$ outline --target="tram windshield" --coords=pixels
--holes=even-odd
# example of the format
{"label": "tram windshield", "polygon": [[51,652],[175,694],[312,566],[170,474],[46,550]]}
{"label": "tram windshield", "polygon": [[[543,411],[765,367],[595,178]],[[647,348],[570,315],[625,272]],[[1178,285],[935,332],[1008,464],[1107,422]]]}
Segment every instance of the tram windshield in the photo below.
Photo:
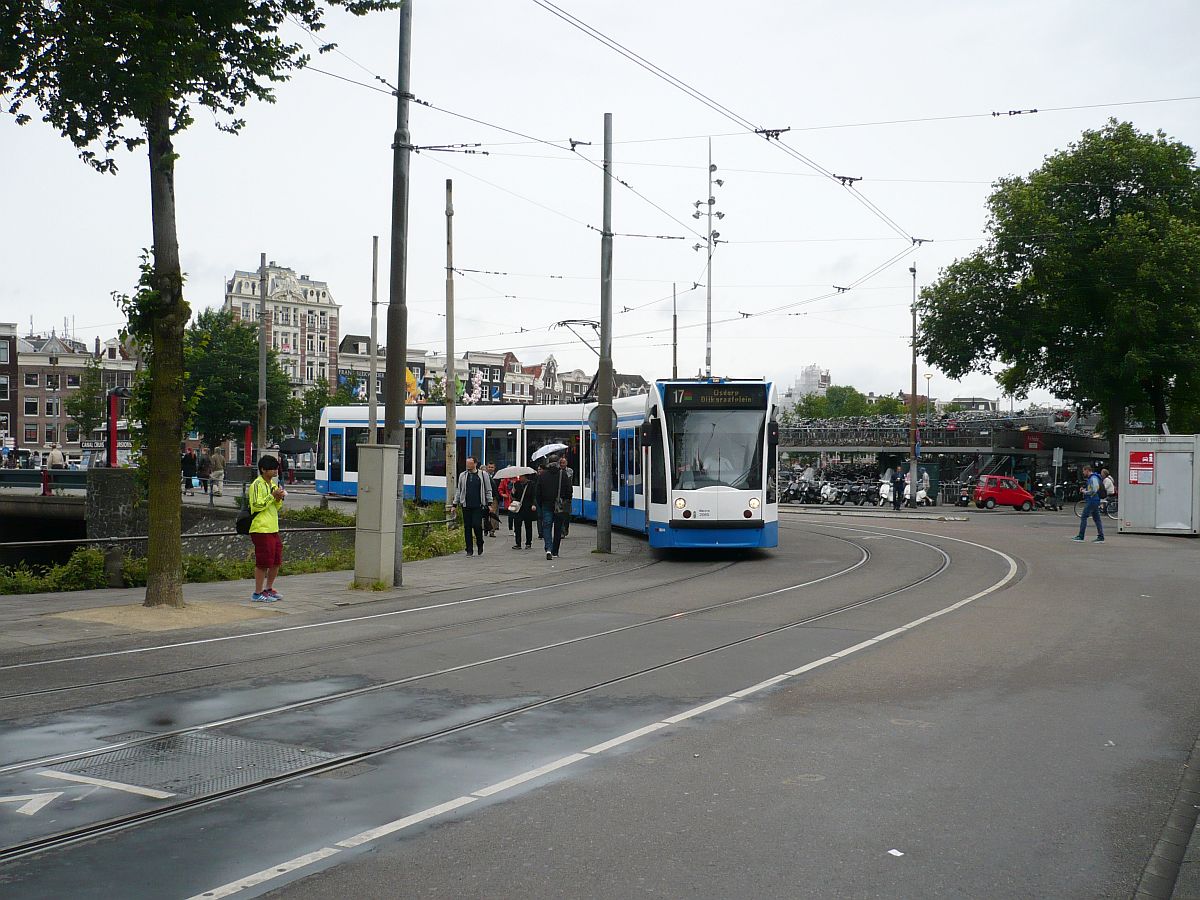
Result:
{"label": "tram windshield", "polygon": [[765,410],[743,409],[732,410],[667,408],[666,419],[671,450],[673,489],[685,490],[722,486],[741,489],[760,489],[762,481],[762,451],[764,439]]}

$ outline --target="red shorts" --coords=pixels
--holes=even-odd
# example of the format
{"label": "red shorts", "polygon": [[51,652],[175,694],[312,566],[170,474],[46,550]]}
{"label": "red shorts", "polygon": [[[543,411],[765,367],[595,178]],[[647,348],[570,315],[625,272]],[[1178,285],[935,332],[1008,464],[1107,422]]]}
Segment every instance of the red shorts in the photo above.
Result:
{"label": "red shorts", "polygon": [[277,533],[252,533],[251,536],[255,552],[255,568],[266,569],[280,566],[282,562],[283,548],[281,536]]}

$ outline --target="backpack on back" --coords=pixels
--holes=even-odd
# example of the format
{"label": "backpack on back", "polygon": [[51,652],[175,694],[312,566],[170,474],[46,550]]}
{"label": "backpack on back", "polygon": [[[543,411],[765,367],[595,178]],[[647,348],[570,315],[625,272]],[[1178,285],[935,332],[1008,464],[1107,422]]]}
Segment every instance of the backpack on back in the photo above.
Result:
{"label": "backpack on back", "polygon": [[1104,499],[1108,497],[1108,492],[1105,487],[1103,480],[1098,475],[1094,474],[1090,477],[1097,479],[1098,488],[1096,494],[1097,498]]}

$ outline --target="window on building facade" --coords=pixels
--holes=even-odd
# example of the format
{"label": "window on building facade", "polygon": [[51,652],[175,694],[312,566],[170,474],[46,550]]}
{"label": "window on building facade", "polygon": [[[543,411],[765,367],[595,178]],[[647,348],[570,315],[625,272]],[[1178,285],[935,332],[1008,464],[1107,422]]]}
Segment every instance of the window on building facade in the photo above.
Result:
{"label": "window on building facade", "polygon": [[278,351],[281,347],[280,336],[278,332],[273,332],[272,336],[272,340],[273,348]]}
{"label": "window on building facade", "polygon": [[250,303],[243,303],[241,306],[241,319],[249,319],[250,315]]}
{"label": "window on building facade", "polygon": [[68,424],[65,428],[65,443],[78,443],[80,439],[80,430],[78,425],[72,424]]}
{"label": "window on building facade", "polygon": [[0,375],[0,401],[8,401],[10,397],[9,376],[5,375]]}
{"label": "window on building facade", "polygon": [[38,399],[35,397],[26,397],[24,400],[24,415],[28,417],[31,416],[37,416],[39,408]]}
{"label": "window on building facade", "polygon": [[10,418],[8,413],[0,413],[0,437],[10,437]]}
{"label": "window on building facade", "polygon": [[47,399],[45,402],[45,416],[53,418],[60,416],[60,401],[56,399]]}
{"label": "window on building facade", "polygon": [[308,328],[311,329],[315,328],[316,322],[316,318],[315,314],[311,310],[306,315]]}
{"label": "window on building facade", "polygon": [[318,338],[318,351],[321,353],[327,353],[327,345],[326,336],[322,333]]}
{"label": "window on building facade", "polygon": [[57,374],[48,374],[45,376],[46,380],[46,389],[52,391],[56,391],[59,389],[60,381],[60,376]]}
{"label": "window on building facade", "polygon": [[315,351],[315,338],[313,334],[308,334],[307,337],[306,344],[308,352],[311,353]]}
{"label": "window on building facade", "polygon": [[7,339],[0,341],[0,364],[7,364],[10,360],[10,343]]}
{"label": "window on building facade", "polygon": [[27,388],[38,388],[40,381],[39,374],[35,372],[26,372],[24,375],[24,386]]}
{"label": "window on building facade", "polygon": [[311,382],[315,380],[314,371],[314,365],[310,360],[306,365],[306,381]]}
{"label": "window on building facade", "polygon": [[78,374],[74,374],[68,373],[66,376],[66,387],[69,389],[75,388],[76,389],[80,387],[81,376]]}
{"label": "window on building facade", "polygon": [[45,428],[45,442],[48,444],[57,442],[58,438],[58,430],[56,426],[52,425],[47,425]]}
{"label": "window on building facade", "polygon": [[493,367],[491,371],[492,371],[492,381],[496,382],[500,381],[501,375],[501,371],[498,367]]}
{"label": "window on building facade", "polygon": [[322,379],[327,379],[327,364],[323,361],[318,363],[318,377]]}
{"label": "window on building facade", "polygon": [[23,430],[23,443],[27,445],[35,445],[39,443],[39,429],[37,425],[30,425],[26,424]]}

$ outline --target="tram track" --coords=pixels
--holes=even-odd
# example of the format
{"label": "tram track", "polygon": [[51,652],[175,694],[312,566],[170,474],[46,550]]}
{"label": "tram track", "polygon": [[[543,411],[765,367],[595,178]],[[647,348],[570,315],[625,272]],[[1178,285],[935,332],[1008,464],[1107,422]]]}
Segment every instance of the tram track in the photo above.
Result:
{"label": "tram track", "polygon": [[[943,558],[936,569],[897,587],[747,635],[665,660],[570,690],[392,743],[347,754],[249,784],[198,797],[177,801],[166,807],[140,811],[33,839],[0,849],[0,864],[59,848],[300,779],[317,776],[494,723],[586,695],[593,692],[833,617],[911,590],[940,576],[951,566],[951,555],[932,544],[914,539],[902,539],[931,549]],[[686,616],[696,615],[772,597],[841,577],[867,564],[873,555],[867,546],[848,538],[826,535],[857,547],[861,555],[857,562],[829,575],[767,591],[562,641],[381,684],[197,726],[157,734],[147,739],[122,742],[97,750],[17,764],[0,770],[11,772],[55,762],[81,758],[166,737],[202,731],[306,706],[399,686],[419,680],[641,628]]]}
{"label": "tram track", "polygon": [[[147,679],[189,674],[301,655],[361,646],[516,618],[532,616],[545,612],[554,612],[603,601],[624,595],[627,591],[617,591],[597,596],[480,617],[407,631],[400,631],[292,650],[276,652],[238,659],[161,671],[142,673],[119,678],[93,681],[2,695],[0,701],[6,701],[45,696],[70,691],[132,683]],[[716,574],[737,565],[738,559],[699,573],[695,573],[649,585],[648,588],[668,587]],[[617,573],[608,573],[600,578],[663,565],[660,560]],[[461,603],[476,602],[481,598],[469,598]],[[426,610],[402,610],[396,612],[417,612]],[[548,587],[559,588],[562,582]]]}

